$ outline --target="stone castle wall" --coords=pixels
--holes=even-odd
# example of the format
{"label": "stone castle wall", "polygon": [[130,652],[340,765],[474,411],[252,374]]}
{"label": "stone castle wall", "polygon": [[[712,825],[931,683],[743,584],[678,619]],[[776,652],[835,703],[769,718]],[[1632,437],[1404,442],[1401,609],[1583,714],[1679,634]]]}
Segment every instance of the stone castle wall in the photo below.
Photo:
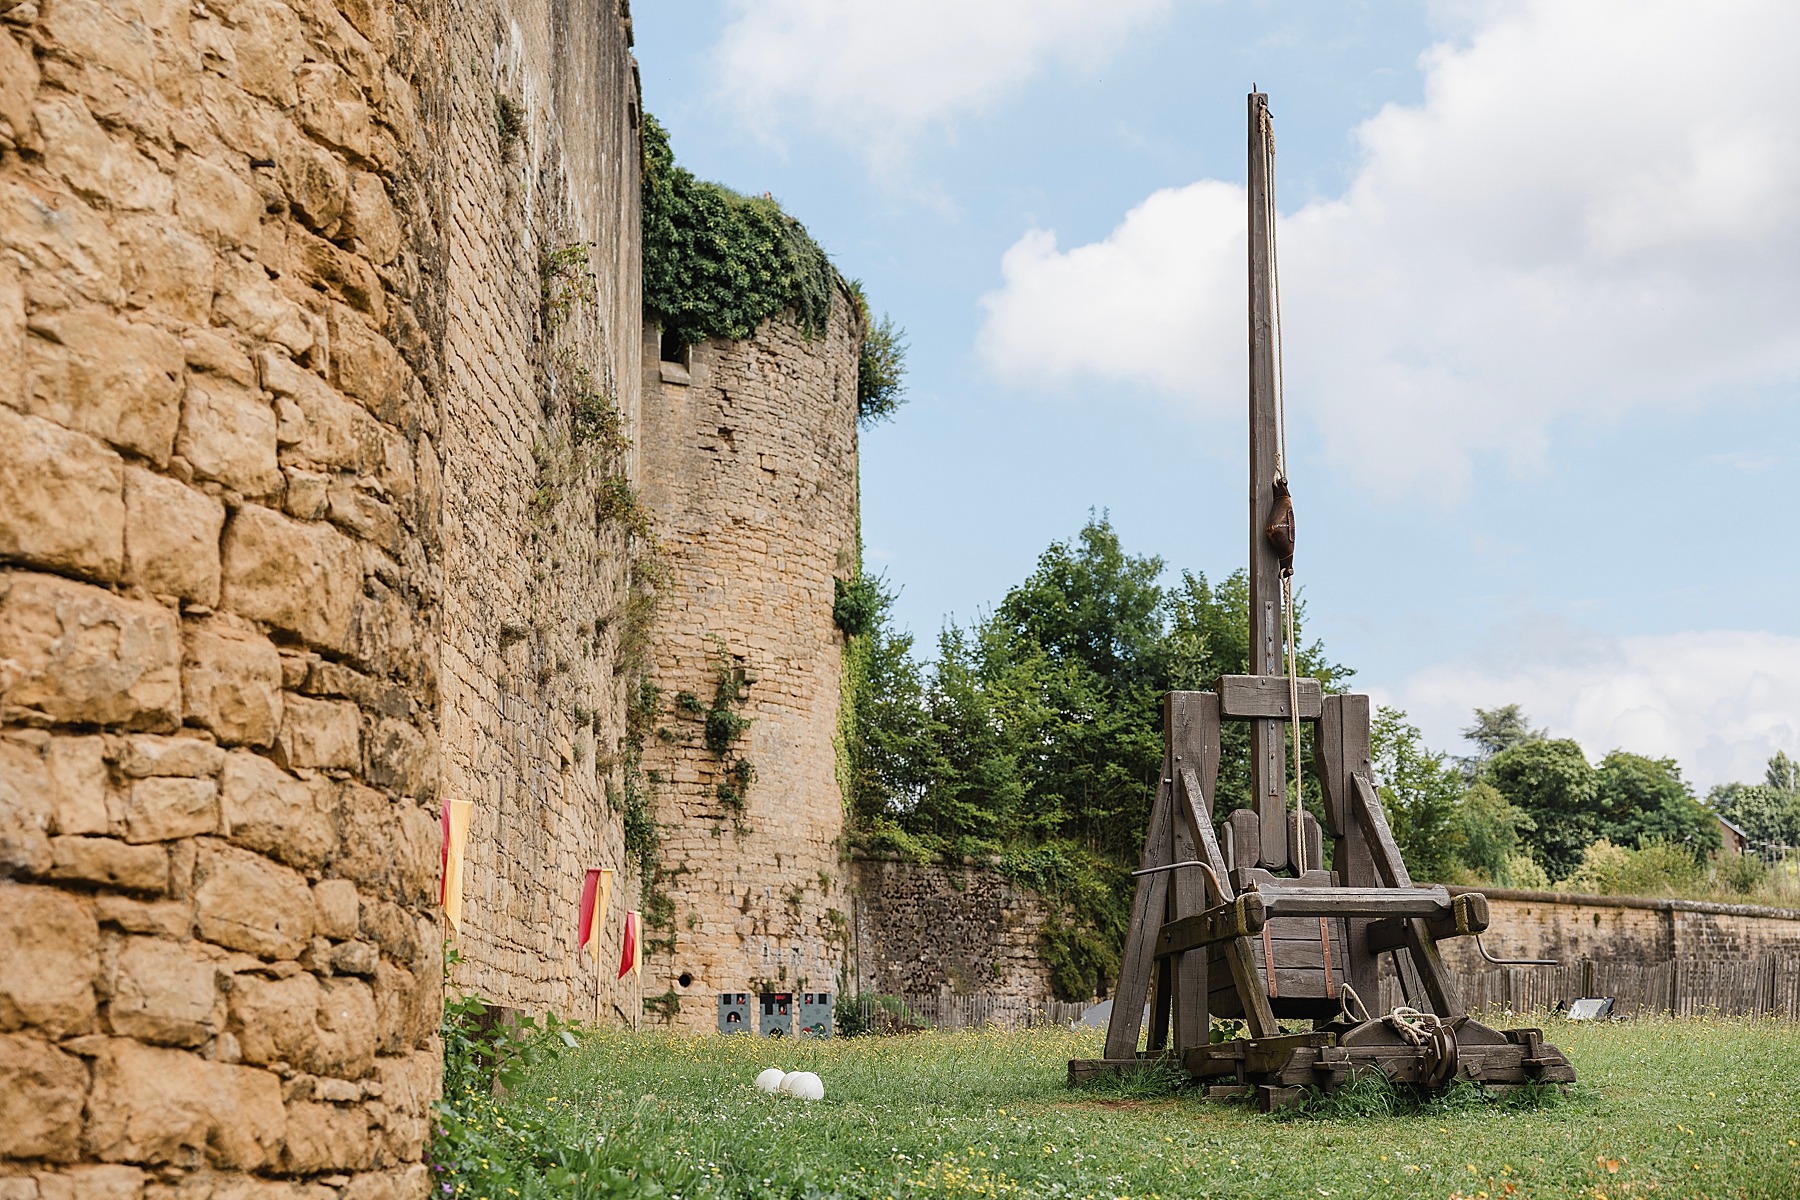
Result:
{"label": "stone castle wall", "polygon": [[[636,680],[628,640],[633,548],[621,523],[599,513],[596,498],[609,481],[629,483],[629,462],[577,442],[570,407],[597,399],[617,411],[627,435],[635,431],[640,376],[639,145],[636,84],[627,28],[610,0],[565,4],[464,0],[440,29],[440,60],[450,65],[434,112],[440,144],[456,149],[433,165],[441,215],[444,424],[443,778],[446,794],[474,801],[465,878],[466,910],[454,982],[504,1006],[591,1019],[630,1021],[636,991],[576,952],[577,907],[585,868],[612,867],[619,871],[599,958],[616,968],[624,909],[637,906],[638,877],[627,868],[616,799],[626,691]],[[521,121],[515,137],[503,138],[496,112],[504,97]]]}
{"label": "stone castle wall", "polygon": [[880,859],[860,859],[854,862],[853,942],[856,992],[897,995],[947,992],[1021,999],[1037,1005],[1054,998],[1040,946],[1040,933],[1051,912],[1035,894],[1013,884],[990,867],[955,867]]}
{"label": "stone castle wall", "polygon": [[[519,1006],[618,1012],[573,954],[573,905],[582,865],[623,865],[617,818],[604,799],[622,725],[621,619],[630,548],[590,486],[623,468],[563,447],[572,390],[585,386],[632,420],[637,384],[636,103],[627,18],[610,0],[583,4],[282,0],[0,0],[0,949],[0,1197],[421,1197],[428,1183],[421,1156],[440,1067],[434,1037],[441,997],[437,811],[445,794],[475,800],[463,980]],[[591,240],[594,290],[545,320],[540,252]],[[523,113],[523,138],[507,145],[495,116],[502,93]],[[635,900],[635,879],[622,873],[614,912]]]}
{"label": "stone castle wall", "polygon": [[[1496,957],[1545,957],[1570,962],[1586,959],[1598,962],[1659,963],[1677,959],[1750,960],[1774,952],[1800,951],[1800,910],[1694,901],[1609,897],[1480,888],[1489,901],[1492,924],[1482,943]],[[1447,963],[1461,972],[1489,969],[1468,939],[1454,939],[1443,943]]]}
{"label": "stone castle wall", "polygon": [[[714,1028],[716,993],[760,989],[836,991],[843,973],[849,906],[840,858],[845,809],[836,772],[844,641],[833,619],[834,579],[854,577],[858,551],[856,384],[862,318],[841,287],[825,334],[809,340],[789,319],[766,320],[750,340],[693,346],[687,366],[660,361],[657,329],[646,329],[641,453],[645,486],[669,560],[653,651],[658,688],[657,730],[645,747],[663,837],[661,891],[668,901],[651,933],[644,984],[671,1019],[688,1028]],[[735,744],[709,749],[705,738],[710,714],[720,703],[721,678],[742,697],[725,708],[746,725]],[[721,798],[720,787],[743,789],[741,805]]]}

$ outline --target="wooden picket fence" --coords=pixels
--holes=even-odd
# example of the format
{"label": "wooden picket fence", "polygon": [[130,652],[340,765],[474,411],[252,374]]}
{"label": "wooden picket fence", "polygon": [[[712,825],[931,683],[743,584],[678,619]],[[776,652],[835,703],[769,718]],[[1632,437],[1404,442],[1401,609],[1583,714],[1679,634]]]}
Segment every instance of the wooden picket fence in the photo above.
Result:
{"label": "wooden picket fence", "polygon": [[[1800,955],[1778,954],[1744,961],[1676,960],[1650,964],[1581,960],[1556,966],[1499,968],[1457,975],[1463,1001],[1469,1012],[1494,1016],[1549,1011],[1582,997],[1613,997],[1613,1015],[1756,1016],[1800,1021]],[[1018,997],[944,992],[886,997],[886,1019],[870,1021],[884,1002],[871,997],[859,998],[866,1024],[893,1029],[1022,1028],[1075,1023],[1091,1003],[1037,1002]],[[1406,1003],[1399,980],[1385,973],[1381,981],[1381,1012]],[[893,1020],[893,999],[902,1002],[901,1020]]]}
{"label": "wooden picket fence", "polygon": [[[1089,1005],[1051,1000],[1036,1002],[1020,997],[945,993],[906,994],[897,997],[903,1004],[899,1025],[943,1029],[967,1029],[988,1026],[1000,1028],[1022,1028],[1046,1025],[1068,1025],[1077,1020]],[[893,1023],[877,1020],[881,1002],[872,997],[862,997],[852,1002],[863,1008],[864,1023],[878,1027]]]}
{"label": "wooden picket fence", "polygon": [[[1677,960],[1648,964],[1583,960],[1554,966],[1512,967],[1458,974],[1464,1003],[1471,1012],[1489,1013],[1546,1011],[1581,997],[1613,997],[1615,1016],[1631,1016],[1640,1014],[1762,1016],[1800,1020],[1800,956],[1776,954],[1743,961]],[[1398,978],[1383,977],[1381,1000],[1384,1012],[1405,1002]]]}

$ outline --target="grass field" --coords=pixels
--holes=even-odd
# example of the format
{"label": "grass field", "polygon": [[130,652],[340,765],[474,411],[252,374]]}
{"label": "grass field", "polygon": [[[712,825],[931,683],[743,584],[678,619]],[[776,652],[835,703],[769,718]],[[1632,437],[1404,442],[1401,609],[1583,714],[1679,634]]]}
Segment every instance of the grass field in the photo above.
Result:
{"label": "grass field", "polygon": [[[503,1104],[475,1100],[466,1122],[446,1117],[447,1194],[503,1200],[541,1196],[864,1197],[1498,1197],[1800,1197],[1800,1026],[1736,1020],[1649,1020],[1609,1025],[1574,1025],[1543,1020],[1582,1080],[1568,1095],[1521,1107],[1465,1095],[1406,1115],[1266,1117],[1153,1082],[1070,1091],[1064,1084],[1066,1059],[1098,1054],[1098,1031],[965,1032],[824,1042],[595,1032],[533,1066]],[[750,1081],[765,1066],[816,1071],[825,1082],[825,1100],[811,1103],[757,1093]]]}

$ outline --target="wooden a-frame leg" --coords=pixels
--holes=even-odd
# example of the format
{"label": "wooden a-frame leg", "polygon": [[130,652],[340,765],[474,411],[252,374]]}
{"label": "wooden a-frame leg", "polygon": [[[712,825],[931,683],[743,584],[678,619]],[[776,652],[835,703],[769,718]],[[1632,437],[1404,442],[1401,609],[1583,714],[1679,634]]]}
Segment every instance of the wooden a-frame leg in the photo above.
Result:
{"label": "wooden a-frame leg", "polygon": [[[1437,948],[1435,940],[1424,918],[1409,918],[1405,923],[1406,947],[1425,997],[1436,1014],[1447,1018],[1462,1015],[1460,1000],[1454,982]],[[1388,824],[1375,789],[1363,774],[1350,777],[1357,799],[1357,814],[1367,836],[1377,871],[1386,887],[1411,888],[1412,881]]]}
{"label": "wooden a-frame leg", "polygon": [[[1128,1059],[1136,1056],[1154,963],[1154,947],[1166,905],[1169,872],[1139,876],[1113,1003],[1104,1052],[1106,1059]],[[1171,788],[1166,763],[1152,808],[1141,866],[1147,868],[1165,865],[1172,861]]]}
{"label": "wooden a-frame leg", "polygon": [[[1235,937],[1224,943],[1223,954],[1242,1005],[1251,1036],[1257,1038],[1276,1036],[1279,1030],[1261,975],[1257,972],[1252,948],[1248,937]],[[1201,850],[1201,858],[1211,867],[1217,884],[1218,904],[1236,899],[1226,874],[1222,853],[1212,826],[1197,775],[1190,769],[1184,769],[1177,778],[1176,793],[1180,816],[1186,821]]]}
{"label": "wooden a-frame leg", "polygon": [[[1164,698],[1164,730],[1168,761],[1167,778],[1174,780],[1183,769],[1195,769],[1204,777],[1216,777],[1219,748],[1218,700],[1215,696],[1189,692],[1170,692]],[[1182,954],[1172,960],[1174,1046],[1179,1054],[1208,1044],[1210,1034],[1207,953],[1201,950]],[[1169,905],[1170,918],[1195,917],[1207,907],[1207,888],[1202,871],[1192,867],[1172,872]],[[1178,819],[1171,805],[1173,862],[1192,862],[1201,855],[1187,821]]]}

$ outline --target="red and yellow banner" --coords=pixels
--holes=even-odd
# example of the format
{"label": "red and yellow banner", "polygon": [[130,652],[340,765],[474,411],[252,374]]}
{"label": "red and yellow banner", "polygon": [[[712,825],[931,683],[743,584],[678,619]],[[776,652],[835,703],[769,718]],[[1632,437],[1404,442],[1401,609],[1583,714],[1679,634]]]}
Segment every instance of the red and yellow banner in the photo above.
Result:
{"label": "red and yellow banner", "polygon": [[590,951],[598,962],[599,949],[609,905],[614,873],[613,869],[588,869],[585,877],[581,896],[578,929],[578,946],[581,950]]}
{"label": "red and yellow banner", "polygon": [[463,907],[463,867],[473,806],[472,801],[445,799],[441,816],[442,847],[440,900],[450,925],[459,931]]}
{"label": "red and yellow banner", "polygon": [[627,910],[625,920],[623,947],[618,977],[622,979],[626,974],[634,971],[641,972],[640,921],[640,913],[636,910]]}

